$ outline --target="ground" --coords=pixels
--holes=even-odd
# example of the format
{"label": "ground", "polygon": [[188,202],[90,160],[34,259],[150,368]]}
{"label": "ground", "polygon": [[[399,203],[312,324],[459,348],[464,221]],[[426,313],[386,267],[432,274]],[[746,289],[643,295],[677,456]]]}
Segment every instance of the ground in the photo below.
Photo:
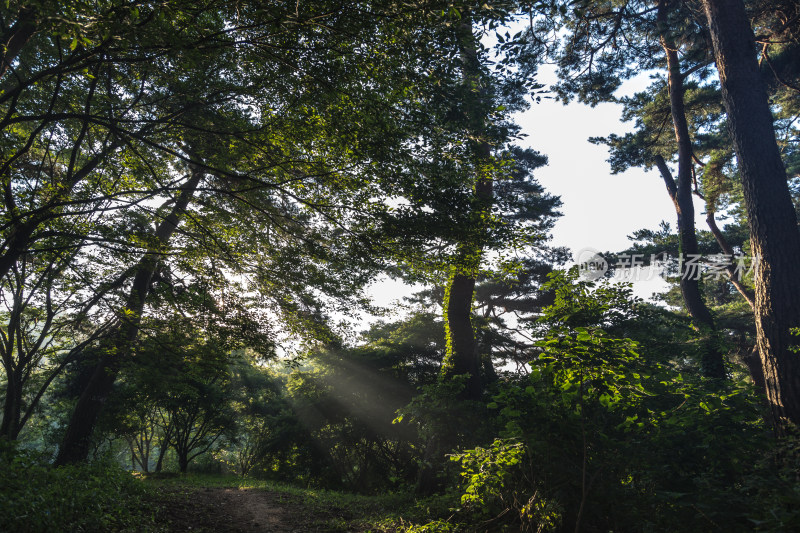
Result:
{"label": "ground", "polygon": [[167,532],[243,533],[260,532],[282,533],[387,532],[396,531],[391,525],[377,526],[375,516],[388,516],[396,507],[407,502],[387,501],[380,497],[366,497],[303,489],[294,489],[262,482],[248,482],[234,478],[179,478],[147,480],[151,488],[151,508],[156,509],[156,522]]}
{"label": "ground", "polygon": [[303,504],[297,499],[278,493],[272,493],[257,489],[221,488],[189,488],[163,488],[158,491],[163,497],[162,523],[167,526],[169,531],[182,532],[235,532],[240,533],[263,532],[287,533],[296,532],[342,531],[329,522],[336,517],[313,516],[309,514]]}

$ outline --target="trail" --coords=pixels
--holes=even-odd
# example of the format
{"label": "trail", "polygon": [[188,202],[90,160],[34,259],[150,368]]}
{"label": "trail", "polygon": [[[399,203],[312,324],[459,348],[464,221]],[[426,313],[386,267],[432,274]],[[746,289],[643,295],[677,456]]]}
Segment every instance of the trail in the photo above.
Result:
{"label": "trail", "polygon": [[222,532],[249,533],[262,532],[279,533],[347,531],[347,529],[332,528],[326,524],[328,516],[321,516],[304,506],[299,500],[283,494],[254,489],[220,488],[195,488],[181,487],[161,490],[162,500],[161,520],[169,532]]}

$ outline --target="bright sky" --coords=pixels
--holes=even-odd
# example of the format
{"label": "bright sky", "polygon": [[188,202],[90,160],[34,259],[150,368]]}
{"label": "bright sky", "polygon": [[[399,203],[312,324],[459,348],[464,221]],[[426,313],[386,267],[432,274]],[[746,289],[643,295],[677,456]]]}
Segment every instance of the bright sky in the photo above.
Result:
{"label": "bright sky", "polygon": [[[617,251],[628,247],[630,243],[627,236],[637,229],[656,228],[663,219],[674,224],[675,212],[662,180],[655,171],[645,173],[642,169],[632,169],[622,174],[612,175],[609,167],[607,147],[590,144],[587,138],[595,136],[606,136],[611,133],[623,134],[632,129],[632,123],[620,123],[621,105],[607,103],[593,107],[574,102],[566,106],[551,99],[544,99],[539,103],[534,103],[530,109],[516,117],[516,121],[527,135],[524,144],[549,156],[549,165],[536,171],[535,176],[548,192],[562,197],[564,216],[558,221],[553,233],[553,244],[570,247],[574,252],[584,247],[592,247],[602,251]],[[644,87],[649,79],[645,75],[624,85],[619,94],[631,93]],[[550,69],[544,69],[540,78],[545,84],[553,79]]]}
{"label": "bright sky", "polygon": [[[537,170],[535,176],[548,192],[562,197],[562,214],[553,231],[553,245],[568,247],[575,254],[588,247],[601,252],[623,250],[630,245],[629,235],[640,228],[656,229],[661,221],[667,221],[675,228],[676,214],[663,182],[655,170],[632,169],[620,174],[613,175],[609,166],[607,147],[590,143],[588,138],[606,136],[612,133],[621,135],[632,130],[633,124],[620,122],[622,105],[606,103],[591,107],[574,101],[566,106],[552,99],[543,99],[515,118],[527,135],[524,144],[549,156],[549,166]],[[665,289],[668,285],[656,275],[649,281],[643,280],[633,283],[636,296],[649,298],[653,292]],[[621,86],[618,95],[629,94],[642,90],[649,84],[649,75],[643,74]],[[546,84],[555,82],[554,68],[546,66],[540,70],[539,82]],[[699,214],[702,206],[696,205]]]}

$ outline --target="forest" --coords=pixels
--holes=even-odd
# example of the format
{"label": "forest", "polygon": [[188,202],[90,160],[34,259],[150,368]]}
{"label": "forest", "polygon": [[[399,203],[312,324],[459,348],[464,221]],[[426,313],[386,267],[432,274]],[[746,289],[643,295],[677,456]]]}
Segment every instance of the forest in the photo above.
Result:
{"label": "forest", "polygon": [[[8,0],[0,4],[0,403],[0,532],[208,531],[445,532],[800,532],[800,4],[795,0],[59,0]],[[567,206],[536,179],[549,155],[527,146],[519,115],[544,101],[619,106],[627,128],[589,139],[608,153],[604,176],[643,168],[664,187],[658,200],[634,190],[612,191],[632,204],[670,200],[671,219],[631,233],[628,247],[585,256],[553,243],[553,229]],[[631,275],[649,270],[662,278],[668,289],[649,300],[641,298]],[[374,291],[388,280],[408,290],[390,306],[376,304]],[[544,133],[555,124],[540,120],[532,127]]]}

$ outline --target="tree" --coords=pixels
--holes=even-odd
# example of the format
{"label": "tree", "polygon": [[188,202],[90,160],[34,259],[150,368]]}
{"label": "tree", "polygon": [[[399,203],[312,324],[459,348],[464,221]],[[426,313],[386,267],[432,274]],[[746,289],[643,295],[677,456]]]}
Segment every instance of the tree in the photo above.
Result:
{"label": "tree", "polygon": [[169,434],[168,441],[176,453],[180,472],[185,473],[191,461],[212,449],[226,431],[230,431],[234,423],[233,413],[229,406],[226,398],[228,381],[224,375],[219,371],[204,375],[198,373],[198,365],[191,365],[182,373],[187,379],[186,383],[172,392],[171,396],[164,407],[169,418],[171,430]]}
{"label": "tree", "polygon": [[139,332],[139,327],[152,280],[158,266],[160,254],[167,248],[171,237],[177,228],[193,194],[200,184],[205,173],[197,166],[193,164],[190,175],[168,214],[160,223],[154,233],[154,245],[140,260],[137,266],[128,298],[124,307],[120,310],[119,325],[104,340],[107,353],[97,364],[79,398],[67,428],[55,462],[61,465],[85,460],[89,450],[90,440],[95,424],[103,405],[111,391],[121,365],[128,359]]}
{"label": "tree", "polygon": [[[670,18],[668,3],[664,0],[660,0],[658,4],[657,18],[660,29],[660,40],[665,53],[668,73],[668,86],[670,106],[678,151],[678,178],[676,183],[661,157],[655,159],[675,206],[678,217],[678,229],[681,243],[680,250],[684,258],[698,254],[692,190],[693,166],[694,153],[684,103],[684,80],[687,74],[681,69],[676,42],[667,29]],[[709,309],[703,299],[697,277],[683,270],[681,274],[680,284],[686,306],[690,314],[698,323],[699,328],[708,330],[709,339],[701,359],[701,368],[706,377],[723,378],[726,374],[716,331],[717,327]]]}
{"label": "tree", "polygon": [[[368,192],[360,189],[369,181],[353,174],[352,166],[363,164],[364,154],[354,154],[346,139],[353,139],[349,131],[343,140],[337,134],[345,128],[343,117],[351,113],[342,100],[353,98],[343,87],[362,84],[355,72],[329,87],[325,97],[314,97],[304,84],[300,101],[295,101],[298,87],[273,78],[268,68],[276,61],[285,69],[287,63],[267,52],[239,47],[234,37],[282,42],[297,56],[298,63],[288,67],[287,76],[308,75],[307,84],[322,81],[342,68],[339,59],[357,44],[347,30],[361,31],[359,25],[336,19],[343,27],[331,28],[325,40],[315,34],[316,22],[276,35],[260,33],[272,23],[259,9],[250,14],[253,23],[225,28],[225,21],[232,13],[211,10],[207,25],[198,28],[202,36],[218,33],[225,46],[211,47],[215,55],[199,58],[195,50],[178,47],[165,49],[173,60],[190,67],[181,77],[164,79],[167,93],[181,97],[192,104],[175,104],[183,113],[171,136],[167,135],[157,144],[151,138],[139,139],[191,168],[191,177],[178,188],[178,198],[162,223],[157,226],[133,273],[131,289],[122,307],[120,328],[107,339],[110,356],[99,363],[79,400],[56,463],[74,462],[85,457],[87,443],[103,402],[111,391],[120,364],[130,356],[153,276],[179,222],[189,217],[185,212],[203,176],[209,176],[213,188],[222,198],[204,194],[202,206],[213,213],[204,220],[209,221],[232,203],[239,203],[234,212],[255,212],[261,219],[256,227],[266,226],[271,232],[258,239],[274,252],[262,257],[255,248],[246,255],[257,259],[251,274],[260,281],[261,289],[272,288],[274,300],[287,312],[299,317],[306,309],[299,308],[287,292],[296,287],[269,278],[273,265],[287,270],[291,255],[302,254],[308,267],[294,272],[315,273],[318,277],[316,286],[342,295],[360,279],[354,276],[343,288],[327,281],[330,272],[319,267],[318,260],[346,263],[338,257],[343,231],[353,217],[347,212]],[[209,232],[203,238],[204,244],[219,247],[220,240],[228,263],[234,263],[241,252],[231,253],[228,243]],[[244,82],[232,82],[228,71],[240,69],[240,61],[252,61],[259,67],[242,74]],[[275,86],[265,96],[256,88],[258,83],[266,83],[268,75]],[[313,307],[314,298],[307,297],[313,290],[303,290],[302,307]],[[236,139],[216,147],[212,139],[222,137]],[[340,41],[344,49],[329,48],[331,40]],[[327,50],[326,61],[321,62],[316,50]],[[251,265],[238,265],[240,273]],[[209,231],[195,223],[194,229]]]}
{"label": "tree", "polygon": [[14,441],[33,413],[48,384],[69,359],[70,345],[68,331],[73,322],[70,315],[71,303],[76,291],[69,289],[70,281],[60,279],[69,277],[66,271],[74,253],[56,253],[49,256],[27,257],[15,264],[5,277],[3,300],[6,310],[2,315],[5,323],[0,332],[0,351],[5,377],[5,395],[0,436]]}
{"label": "tree", "polygon": [[[685,260],[680,263],[679,281],[684,306],[694,321],[704,346],[700,359],[701,370],[707,377],[720,378],[725,376],[722,348],[717,324],[705,300],[701,284],[690,258],[698,258],[698,251],[693,195],[699,194],[696,164],[703,165],[704,147],[699,146],[702,137],[707,144],[715,123],[713,88],[702,85],[710,59],[702,37],[704,29],[689,4],[663,0],[658,2],[582,3],[573,9],[578,21],[564,20],[570,32],[558,57],[562,78],[557,86],[559,94],[566,99],[576,94],[584,102],[617,101],[614,92],[624,80],[634,74],[633,64],[642,69],[662,69],[666,71],[666,83],[660,80],[653,84],[647,93],[619,99],[626,105],[624,116],[637,118],[638,131],[621,137],[613,135],[606,139],[591,139],[609,144],[612,148],[612,171],[617,172],[635,165],[658,168],[676,212],[679,241],[678,254]],[[678,170],[675,177],[666,162],[677,158]],[[672,123],[673,139],[667,138],[665,124]],[[691,80],[694,75],[701,83]]]}
{"label": "tree", "polygon": [[472,319],[477,280],[492,259],[486,257],[494,250],[500,257],[500,268],[514,270],[514,262],[506,259],[513,253],[524,254],[541,245],[553,223],[559,200],[548,195],[532,178],[532,171],[546,163],[546,158],[531,150],[523,150],[511,145],[518,129],[506,118],[505,110],[525,107],[520,94],[532,84],[521,84],[502,69],[492,73],[484,64],[486,52],[479,43],[481,33],[476,24],[485,19],[489,29],[497,28],[505,19],[507,6],[500,6],[499,10],[477,11],[465,7],[454,29],[461,63],[463,80],[457,104],[462,109],[463,133],[466,137],[470,166],[463,170],[472,174],[473,196],[465,210],[467,228],[458,241],[445,291],[443,304],[448,343],[443,373],[446,378],[467,374],[463,398],[477,400],[482,393],[481,368],[492,361],[484,361],[475,334],[476,326]]}
{"label": "tree", "polygon": [[231,465],[240,476],[246,476],[255,470],[262,474],[269,470],[271,457],[270,449],[275,447],[273,440],[277,434],[280,426],[279,420],[289,408],[284,394],[283,383],[269,369],[256,364],[245,355],[242,359],[234,362],[231,368],[230,401],[233,414],[236,423],[235,434],[230,437],[223,455],[227,463]]}
{"label": "tree", "polygon": [[800,372],[792,346],[796,344],[791,330],[799,325],[800,307],[800,235],[797,228],[797,219],[787,184],[787,175],[775,137],[773,122],[766,91],[756,61],[754,36],[743,2],[737,0],[726,2],[702,0],[712,38],[717,68],[742,182],[750,229],[751,250],[759,262],[755,297],[757,341],[764,371],[767,394],[777,435],[784,435],[789,427],[800,423]]}
{"label": "tree", "polygon": [[[428,455],[428,442],[421,441],[411,424],[396,419],[398,411],[411,402],[420,389],[437,383],[445,350],[444,325],[439,312],[420,310],[401,320],[374,324],[355,345],[330,346],[309,353],[302,366],[292,371],[285,383],[285,394],[298,427],[293,431],[280,430],[284,424],[272,422],[262,453],[272,455],[279,464],[274,470],[282,471],[294,461],[302,464],[312,480],[357,491],[370,492],[413,482],[421,469],[418,460]],[[285,457],[286,449],[297,449],[295,456]]]}
{"label": "tree", "polygon": [[23,254],[36,253],[38,241],[51,235],[54,224],[62,234],[81,233],[86,245],[102,245],[107,241],[93,229],[105,219],[96,215],[131,208],[160,191],[172,191],[168,181],[152,175],[164,170],[164,158],[151,148],[163,139],[163,126],[180,121],[187,102],[168,90],[155,95],[148,87],[165,88],[170,75],[158,72],[158,61],[175,36],[165,7],[147,5],[133,6],[109,2],[92,18],[83,17],[81,4],[67,3],[57,14],[55,5],[6,8],[4,20],[19,18],[12,28],[33,24],[35,30],[22,41],[13,61],[13,74],[1,79],[3,115],[1,124],[3,156],[0,171],[4,186],[0,273],[6,273]]}
{"label": "tree", "polygon": [[235,368],[248,364],[241,349],[232,351],[224,338],[211,338],[212,331],[198,330],[190,320],[173,320],[155,322],[148,325],[157,329],[150,331],[138,348],[136,360],[128,362],[123,372],[124,389],[115,392],[121,413],[141,411],[136,401],[145,398],[144,407],[156,413],[137,429],[150,434],[159,433],[159,460],[169,446],[175,451],[180,472],[186,472],[192,460],[213,449],[225,435],[233,436],[236,428],[233,402],[237,399],[233,388]]}

